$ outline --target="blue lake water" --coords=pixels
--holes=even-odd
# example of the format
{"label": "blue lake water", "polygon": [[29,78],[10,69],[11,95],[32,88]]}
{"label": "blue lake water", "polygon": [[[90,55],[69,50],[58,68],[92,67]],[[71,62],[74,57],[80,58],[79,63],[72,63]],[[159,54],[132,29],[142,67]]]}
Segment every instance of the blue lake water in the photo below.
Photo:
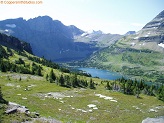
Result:
{"label": "blue lake water", "polygon": [[124,76],[119,73],[109,71],[100,69],[92,68],[76,68],[79,70],[85,71],[87,73],[91,74],[93,78],[94,77],[98,77],[102,79],[111,80],[115,80],[121,78],[123,77],[121,76]]}

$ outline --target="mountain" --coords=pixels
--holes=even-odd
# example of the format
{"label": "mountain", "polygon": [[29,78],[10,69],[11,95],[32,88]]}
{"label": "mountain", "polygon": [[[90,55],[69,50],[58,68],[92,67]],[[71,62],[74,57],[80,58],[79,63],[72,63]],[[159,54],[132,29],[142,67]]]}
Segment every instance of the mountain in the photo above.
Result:
{"label": "mountain", "polygon": [[128,31],[125,35],[124,33],[125,36],[135,34],[137,32],[133,31]]}
{"label": "mountain", "polygon": [[[119,39],[120,35],[113,35],[109,34],[105,35],[100,31],[95,31],[89,34],[89,39],[88,37],[89,42],[86,42],[84,37],[87,37],[85,36],[81,36],[87,33],[73,25],[67,26],[66,26],[61,22],[58,20],[53,20],[51,17],[47,16],[40,16],[38,17],[27,20],[23,19],[24,18],[10,19],[0,21],[0,32],[5,34],[14,36],[22,40],[27,42],[31,45],[33,53],[38,56],[40,57],[44,56],[46,59],[50,59],[53,61],[67,61],[83,59],[89,56],[95,51],[99,50],[102,47],[110,45],[110,42],[114,42]],[[76,40],[80,38],[80,41]]]}
{"label": "mountain", "polygon": [[156,16],[153,20],[148,23],[139,31],[134,34],[125,36],[119,40],[113,45],[94,53],[91,57],[86,60],[82,62],[79,63],[82,65],[88,67],[95,67],[120,72],[133,78],[144,79],[147,81],[162,82],[164,82],[164,11],[161,12],[161,13]]}
{"label": "mountain", "polygon": [[80,45],[73,42],[74,35],[79,35],[83,33],[83,31],[74,26],[66,26],[59,21],[57,20],[53,20],[51,17],[47,16],[40,16],[35,18],[27,20],[27,21],[22,18],[13,19],[9,19],[2,21],[0,21],[0,27],[1,33],[6,33],[4,34],[12,35],[31,44],[32,49],[34,54],[41,57],[43,56],[48,59],[55,60],[60,60],[58,59],[65,60],[69,60],[80,59],[85,57],[92,53],[95,49],[90,46],[90,45],[83,43]]}
{"label": "mountain", "polygon": [[119,42],[123,44],[127,47],[130,47],[136,49],[149,49],[154,51],[163,52],[164,50],[162,46],[163,46],[164,42],[164,11],[162,11],[162,12],[158,14],[155,18],[144,26],[141,30],[134,34],[129,36],[125,37],[121,40]]}
{"label": "mountain", "polygon": [[[96,78],[91,78],[89,74],[80,72],[80,73],[72,72],[65,68],[63,68],[56,64],[46,59],[37,57],[29,53],[24,50],[18,50],[25,45],[17,46],[18,42],[23,43],[23,42],[16,38],[2,34],[0,40],[1,42],[5,42],[5,47],[2,43],[0,46],[0,122],[3,123],[17,122],[15,123],[24,122],[54,122],[52,123],[61,122],[91,122],[98,123],[105,122],[109,120],[113,123],[118,123],[131,122],[136,123],[140,122],[147,117],[153,116],[153,117],[157,116],[157,111],[159,116],[162,116],[164,108],[163,106],[164,96],[164,86],[151,86],[141,81],[137,85],[137,81],[127,80],[123,78],[119,80],[113,81],[104,80]],[[131,114],[136,114],[136,111],[138,111],[137,116],[131,118]],[[119,109],[114,107],[119,104]],[[139,105],[142,109],[138,110]],[[109,110],[111,117],[106,117],[109,116]],[[101,112],[101,116],[97,117]],[[143,104],[147,106],[142,107]],[[12,44],[12,50],[10,47]],[[95,104],[91,104],[92,101]]]}
{"label": "mountain", "polygon": [[113,44],[118,40],[124,36],[117,34],[113,34],[107,33],[109,34],[104,34],[103,32],[99,30],[100,31],[89,30],[91,31],[84,32],[83,34],[75,36],[74,41],[77,42],[85,42],[91,44],[92,44],[97,47],[101,48],[111,46],[109,45]]}
{"label": "mountain", "polygon": [[5,34],[0,33],[0,45],[6,46],[6,47],[14,49],[19,51],[23,51],[24,50],[32,54],[32,49],[29,43],[23,42],[25,41],[20,41],[20,40],[12,36],[8,36]]}
{"label": "mountain", "polygon": [[73,36],[80,35],[83,33],[84,33],[84,31],[80,29],[73,25],[71,25],[67,27],[69,28],[69,29],[73,35]]}

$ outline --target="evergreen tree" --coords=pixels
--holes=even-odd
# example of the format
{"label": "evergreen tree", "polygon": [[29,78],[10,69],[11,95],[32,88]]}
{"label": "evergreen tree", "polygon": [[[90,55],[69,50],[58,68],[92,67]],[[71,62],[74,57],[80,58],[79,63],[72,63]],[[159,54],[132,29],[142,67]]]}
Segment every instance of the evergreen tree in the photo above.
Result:
{"label": "evergreen tree", "polygon": [[37,75],[42,76],[41,69],[42,69],[40,65],[37,70]]}
{"label": "evergreen tree", "polygon": [[62,74],[59,79],[59,84],[62,86],[64,86],[64,78]]}
{"label": "evergreen tree", "polygon": [[158,99],[162,100],[164,103],[164,85],[163,85],[158,89],[157,94]]}
{"label": "evergreen tree", "polygon": [[4,62],[2,60],[0,64],[0,69],[2,72],[6,72],[7,70],[7,68]]}
{"label": "evergreen tree", "polygon": [[64,79],[67,87],[71,87],[70,76],[66,75]]}
{"label": "evergreen tree", "polygon": [[78,84],[77,75],[75,73],[71,79],[72,79],[72,86],[75,87],[80,86]]}
{"label": "evergreen tree", "polygon": [[56,80],[56,77],[53,71],[53,69],[51,69],[49,76],[49,81],[52,82]]}
{"label": "evergreen tree", "polygon": [[92,79],[90,79],[89,86],[90,89],[95,89],[94,82],[93,83]]}
{"label": "evergreen tree", "polygon": [[109,81],[107,81],[106,89],[111,90],[113,88],[109,85]]}
{"label": "evergreen tree", "polygon": [[1,89],[1,85],[0,88],[0,103],[3,98],[3,95]]}
{"label": "evergreen tree", "polygon": [[19,80],[20,81],[23,79],[20,77]]}
{"label": "evergreen tree", "polygon": [[46,76],[46,81],[48,81],[49,77],[47,73]]}
{"label": "evergreen tree", "polygon": [[9,103],[7,101],[3,99],[3,93],[2,95],[1,85],[0,88],[0,103],[5,104]]}

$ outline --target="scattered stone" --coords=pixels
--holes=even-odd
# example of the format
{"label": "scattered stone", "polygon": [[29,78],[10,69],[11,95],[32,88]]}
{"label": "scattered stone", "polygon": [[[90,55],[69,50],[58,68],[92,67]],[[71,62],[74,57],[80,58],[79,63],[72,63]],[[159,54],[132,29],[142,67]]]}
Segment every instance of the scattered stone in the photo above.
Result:
{"label": "scattered stone", "polygon": [[161,117],[153,118],[149,118],[149,117],[143,120],[142,123],[164,123],[164,116],[159,116]]}
{"label": "scattered stone", "polygon": [[76,108],[72,107],[70,108],[74,110]]}
{"label": "scattered stone", "polygon": [[48,93],[47,96],[52,96],[52,94],[50,93]]}
{"label": "scattered stone", "polygon": [[77,109],[77,111],[82,111],[82,109]]}
{"label": "scattered stone", "polygon": [[29,110],[30,109],[28,109],[24,106],[22,106],[18,104],[11,102],[9,102],[7,110],[4,112],[8,114],[17,112],[29,114],[30,113]]}
{"label": "scattered stone", "polygon": [[7,83],[6,86],[10,86],[11,87],[15,86],[15,85],[11,83]]}
{"label": "scattered stone", "polygon": [[59,102],[64,103],[64,101],[61,101]]}
{"label": "scattered stone", "polygon": [[83,113],[86,113],[88,111],[82,110]]}
{"label": "scattered stone", "polygon": [[96,110],[99,108],[95,107],[92,109]]}
{"label": "scattered stone", "polygon": [[112,100],[114,98],[112,97],[106,97],[103,99],[108,100]]}
{"label": "scattered stone", "polygon": [[97,106],[93,104],[88,104],[90,105],[86,105],[90,108],[93,108]]}
{"label": "scattered stone", "polygon": [[159,112],[157,110],[153,109],[149,109],[149,112]]}
{"label": "scattered stone", "polygon": [[111,100],[109,101],[116,102],[117,102],[117,100]]}
{"label": "scattered stone", "polygon": [[27,98],[26,97],[22,97],[23,100],[27,100]]}
{"label": "scattered stone", "polygon": [[19,88],[22,86],[18,85],[15,87]]}
{"label": "scattered stone", "polygon": [[90,110],[87,111],[92,112],[91,108]]}

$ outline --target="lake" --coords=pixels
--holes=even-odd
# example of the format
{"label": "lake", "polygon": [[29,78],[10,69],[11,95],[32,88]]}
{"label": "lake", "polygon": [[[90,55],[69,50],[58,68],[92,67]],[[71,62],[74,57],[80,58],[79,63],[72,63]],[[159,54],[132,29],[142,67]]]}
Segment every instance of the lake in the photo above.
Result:
{"label": "lake", "polygon": [[88,73],[92,75],[92,77],[98,77],[102,79],[111,80],[115,80],[121,78],[122,78],[123,75],[119,73],[115,72],[113,72],[106,70],[99,69],[93,68],[76,68],[79,70],[86,71],[84,72]]}
{"label": "lake", "polygon": [[[93,68],[76,68],[76,69],[84,71],[87,73],[91,74],[93,78],[94,77],[98,77],[102,79],[111,80],[115,80],[121,78],[122,78],[122,76],[127,79],[128,79],[128,77],[119,73],[106,70]],[[151,85],[153,84],[154,85],[158,86],[163,85],[161,83],[147,82],[145,82],[146,84]]]}

